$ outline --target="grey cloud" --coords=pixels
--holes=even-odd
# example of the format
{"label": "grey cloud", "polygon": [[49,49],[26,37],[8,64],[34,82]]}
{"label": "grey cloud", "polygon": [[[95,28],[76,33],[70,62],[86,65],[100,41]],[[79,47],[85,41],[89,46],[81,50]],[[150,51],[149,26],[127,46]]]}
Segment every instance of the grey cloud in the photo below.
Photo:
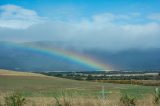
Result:
{"label": "grey cloud", "polygon": [[150,22],[143,24],[128,24],[130,23],[122,24],[115,23],[114,20],[121,19],[123,18],[123,20],[129,19],[121,15],[117,16],[113,14],[109,13],[111,14],[106,13],[108,14],[98,15],[94,15],[91,20],[87,18],[80,21],[54,21],[50,21],[43,23],[36,24],[24,29],[16,29],[4,28],[0,28],[0,39],[2,40],[17,41],[38,41],[42,40],[57,41],[64,41],[68,43],[65,45],[70,45],[74,46],[78,48],[83,48],[87,49],[90,48],[94,48],[110,50],[123,50],[133,48],[143,49],[148,48],[159,48],[160,46],[159,40],[160,38],[160,24],[155,22]]}

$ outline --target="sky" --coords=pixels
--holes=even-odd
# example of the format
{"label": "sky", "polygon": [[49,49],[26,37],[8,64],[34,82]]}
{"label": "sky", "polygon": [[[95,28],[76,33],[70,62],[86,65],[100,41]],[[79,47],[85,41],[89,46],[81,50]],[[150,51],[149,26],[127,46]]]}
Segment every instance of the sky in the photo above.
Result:
{"label": "sky", "polygon": [[66,45],[71,45],[76,47],[88,49],[92,48],[97,49],[104,49],[110,51],[115,51],[130,49],[141,49],[156,48],[160,48],[160,41],[159,43],[160,35],[160,0],[0,0],[0,41],[24,42],[37,41],[61,41],[66,42]]}

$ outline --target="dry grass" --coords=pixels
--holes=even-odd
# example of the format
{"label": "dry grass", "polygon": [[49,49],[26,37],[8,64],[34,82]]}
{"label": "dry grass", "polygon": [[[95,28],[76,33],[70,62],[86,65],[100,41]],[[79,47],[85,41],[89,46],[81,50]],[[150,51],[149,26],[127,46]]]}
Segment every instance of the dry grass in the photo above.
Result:
{"label": "dry grass", "polygon": [[44,77],[45,75],[38,74],[25,72],[20,72],[7,70],[0,69],[0,76],[35,76]]}
{"label": "dry grass", "polygon": [[[122,104],[120,100],[121,96],[119,93],[115,93],[117,94],[110,94],[105,97],[105,99],[104,99],[100,96],[90,96],[86,97],[78,95],[61,95],[57,97],[57,100],[56,99],[55,97],[42,97],[44,96],[38,97],[25,97],[26,99],[26,104],[23,106],[124,106],[126,105]],[[150,94],[151,95],[146,95],[142,98],[136,98],[136,105],[134,106],[160,106],[160,104],[154,104],[154,96]],[[5,97],[11,94],[11,92],[9,93],[8,91],[8,94],[2,93],[1,92],[0,99],[0,103],[4,104],[4,97]],[[57,105],[57,101],[58,99],[58,101],[60,105]]]}
{"label": "dry grass", "polygon": [[[100,97],[94,98],[96,97],[87,97],[89,98],[83,97],[66,97],[68,96],[64,97],[65,96],[58,98],[58,100],[60,105],[58,105],[56,99],[52,97],[28,97],[27,100],[27,104],[26,102],[25,106],[124,106],[120,101],[120,96],[118,95],[110,95],[110,96],[104,99],[103,99]],[[147,96],[141,99],[137,99],[136,102],[136,106],[159,106],[160,104],[157,104],[157,105],[153,103],[153,96],[151,95],[147,95]]]}
{"label": "dry grass", "polygon": [[[100,96],[95,97],[91,96],[85,97],[77,95],[78,96],[72,95],[63,95],[56,97],[26,97],[26,104],[23,106],[125,106],[120,100],[121,96],[120,94],[111,94],[107,96],[104,99]],[[146,95],[142,98],[136,98],[135,104],[137,104],[134,106],[160,106],[160,104],[153,104],[154,96],[150,94],[151,95]],[[6,94],[4,94],[0,96],[0,103],[4,104],[4,97],[8,96],[10,93]],[[59,105],[58,105],[57,100],[59,103]]]}

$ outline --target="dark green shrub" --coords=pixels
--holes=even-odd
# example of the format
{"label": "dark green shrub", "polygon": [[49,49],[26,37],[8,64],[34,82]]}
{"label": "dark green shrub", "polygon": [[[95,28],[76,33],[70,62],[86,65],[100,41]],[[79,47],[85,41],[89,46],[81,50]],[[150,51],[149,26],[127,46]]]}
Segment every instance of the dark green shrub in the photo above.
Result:
{"label": "dark green shrub", "polygon": [[126,94],[123,94],[121,98],[120,97],[120,101],[123,105],[124,106],[135,106],[136,105],[136,101],[135,97],[132,97]]}
{"label": "dark green shrub", "polygon": [[20,93],[14,93],[6,97],[5,98],[5,106],[24,106],[25,103],[26,105],[26,99],[23,97],[22,96]]}
{"label": "dark green shrub", "polygon": [[160,102],[160,91],[157,87],[155,90],[154,97],[154,101],[153,99],[154,104],[159,104]]}
{"label": "dark green shrub", "polygon": [[61,104],[59,99],[56,97],[54,97],[56,101],[56,106],[62,106],[62,104]]}

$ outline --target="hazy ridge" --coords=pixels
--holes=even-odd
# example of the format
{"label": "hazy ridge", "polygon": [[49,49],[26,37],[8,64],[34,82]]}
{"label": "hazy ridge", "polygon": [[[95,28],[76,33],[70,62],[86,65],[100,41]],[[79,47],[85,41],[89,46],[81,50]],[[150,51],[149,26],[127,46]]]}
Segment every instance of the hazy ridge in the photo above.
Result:
{"label": "hazy ridge", "polygon": [[[109,52],[105,50],[90,49],[86,49],[78,48],[68,45],[64,45],[67,43],[63,42],[54,42],[44,41],[40,41],[38,42],[33,42],[19,43],[19,45],[38,46],[49,48],[59,48],[63,49],[67,51],[71,51],[76,53],[81,54],[87,55],[96,59],[108,65],[112,66],[115,70],[136,71],[159,71],[160,67],[160,58],[159,53],[160,55],[160,50],[159,48],[153,49],[149,49],[139,50],[131,49],[123,51]],[[96,71],[79,65],[72,63],[74,64],[68,64],[65,60],[64,62],[61,58],[45,56],[46,55],[39,54],[20,48],[14,48],[14,46],[11,46],[7,44],[10,42],[0,42],[0,68],[5,69],[17,70],[22,71]]]}

